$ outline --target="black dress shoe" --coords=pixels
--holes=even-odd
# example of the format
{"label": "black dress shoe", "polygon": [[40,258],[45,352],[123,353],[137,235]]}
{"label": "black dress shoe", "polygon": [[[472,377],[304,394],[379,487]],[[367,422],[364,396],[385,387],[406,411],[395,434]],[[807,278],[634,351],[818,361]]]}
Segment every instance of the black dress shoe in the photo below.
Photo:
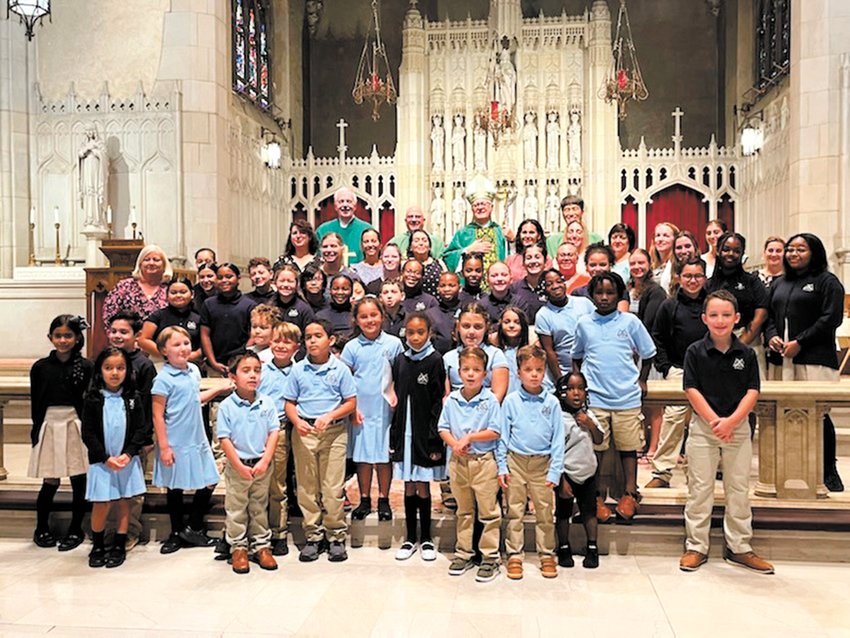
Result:
{"label": "black dress shoe", "polygon": [[287,538],[282,538],[272,541],[272,554],[275,556],[283,556],[288,555],[289,551]]}
{"label": "black dress shoe", "polygon": [[171,554],[176,552],[184,546],[184,544],[180,537],[177,533],[172,533],[162,544],[160,548],[160,554]]}
{"label": "black dress shoe", "polygon": [[73,533],[67,535],[59,541],[58,547],[58,551],[63,552],[69,551],[74,549],[81,545],[84,539],[83,534]]}
{"label": "black dress shoe", "polygon": [[35,531],[33,537],[33,541],[38,547],[45,548],[50,548],[55,547],[57,543],[54,535],[49,531],[42,531],[44,532]]}
{"label": "black dress shoe", "polygon": [[178,535],[186,545],[196,547],[209,547],[216,544],[216,540],[208,536],[202,531],[195,530],[188,526],[181,530]]}
{"label": "black dress shoe", "polygon": [[106,565],[107,557],[106,551],[102,548],[95,548],[90,552],[88,562],[89,566],[93,568],[97,568],[102,567]]}
{"label": "black dress shoe", "polygon": [[125,549],[113,548],[106,554],[106,568],[113,568],[118,567],[125,562],[126,554]]}

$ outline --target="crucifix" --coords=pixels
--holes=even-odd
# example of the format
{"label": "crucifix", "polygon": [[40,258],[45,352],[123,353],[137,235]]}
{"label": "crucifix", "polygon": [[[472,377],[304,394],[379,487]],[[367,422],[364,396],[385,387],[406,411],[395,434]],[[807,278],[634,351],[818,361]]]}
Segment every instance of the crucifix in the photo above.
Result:
{"label": "crucifix", "polygon": [[672,138],[676,150],[676,154],[678,154],[682,139],[681,130],[681,120],[684,114],[684,112],[677,106],[676,110],[671,114],[674,118],[674,134]]}
{"label": "crucifix", "polygon": [[345,154],[346,156],[347,147],[345,143],[345,129],[349,126],[342,117],[336,125],[339,130],[339,144],[337,148],[339,152],[341,161],[344,160]]}

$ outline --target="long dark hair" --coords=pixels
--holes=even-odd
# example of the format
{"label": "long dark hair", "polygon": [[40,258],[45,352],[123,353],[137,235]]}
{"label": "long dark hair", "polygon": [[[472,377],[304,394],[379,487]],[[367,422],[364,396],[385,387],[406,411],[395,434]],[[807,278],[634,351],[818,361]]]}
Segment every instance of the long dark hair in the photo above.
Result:
{"label": "long dark hair", "polygon": [[786,241],[785,246],[786,251],[793,240],[800,238],[804,240],[807,244],[811,253],[811,257],[808,267],[803,271],[798,273],[789,264],[786,256],[783,252],[784,277],[788,280],[793,280],[806,273],[810,273],[816,275],[824,272],[828,270],[828,261],[825,249],[823,243],[816,235],[809,233],[799,233],[792,236]]}
{"label": "long dark hair", "polygon": [[538,239],[537,243],[543,244],[544,257],[544,261],[547,256],[547,250],[545,244],[546,239],[543,227],[537,219],[525,219],[518,225],[515,241],[515,254],[523,254],[523,248],[520,236],[523,226],[530,224],[534,226],[538,234]]}
{"label": "long dark hair", "polygon": [[308,253],[313,255],[317,254],[319,247],[318,239],[311,225],[306,220],[300,219],[294,219],[290,225],[284,252],[285,256],[290,256],[294,254],[295,250],[291,240],[292,229],[297,227],[300,231],[308,236]]}
{"label": "long dark hair", "polygon": [[516,347],[521,347],[529,344],[529,334],[530,330],[527,315],[522,309],[512,304],[505,307],[500,316],[498,322],[498,328],[496,332],[496,345],[500,348],[511,347],[508,341],[509,338],[504,333],[502,325],[502,319],[506,313],[510,311],[515,313],[519,320],[521,326],[521,330]]}
{"label": "long dark hair", "polygon": [[134,373],[129,355],[124,349],[113,346],[108,346],[101,351],[94,363],[94,369],[88,394],[89,398],[90,397],[99,395],[100,391],[106,387],[102,372],[102,367],[104,363],[109,357],[117,355],[122,357],[125,363],[126,373],[125,379],[121,387],[123,397],[128,398],[132,396],[135,392],[135,384]]}

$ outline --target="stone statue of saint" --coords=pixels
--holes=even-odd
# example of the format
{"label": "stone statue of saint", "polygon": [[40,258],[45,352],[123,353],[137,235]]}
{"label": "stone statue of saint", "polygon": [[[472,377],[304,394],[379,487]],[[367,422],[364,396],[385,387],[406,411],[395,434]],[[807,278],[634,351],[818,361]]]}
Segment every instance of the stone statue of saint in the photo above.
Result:
{"label": "stone statue of saint", "polygon": [[452,202],[452,220],[455,231],[464,226],[466,222],[467,204],[462,188],[456,188],[453,201]]}
{"label": "stone statue of saint", "polygon": [[503,50],[499,55],[498,65],[496,71],[496,93],[495,98],[499,103],[500,109],[507,113],[512,113],[516,102],[516,90],[517,72],[511,60],[509,51]]}
{"label": "stone statue of saint", "polygon": [[536,194],[534,184],[527,184],[525,196],[523,203],[523,219],[538,219],[539,207],[539,203]]}
{"label": "stone statue of saint", "polygon": [[105,211],[107,202],[108,172],[108,161],[105,143],[98,136],[97,131],[94,125],[88,125],[85,131],[85,140],[78,154],[78,172],[80,205],[84,213],[84,226],[91,227],[105,227]]}
{"label": "stone statue of saint", "polygon": [[581,126],[578,112],[572,112],[570,115],[570,124],[567,130],[567,134],[569,146],[569,164],[570,168],[580,167],[581,163],[582,152],[581,149]]}
{"label": "stone statue of saint", "polygon": [[547,169],[556,169],[559,167],[560,139],[560,125],[558,119],[558,113],[554,112],[550,112],[547,116],[546,133],[546,143],[547,165]]}
{"label": "stone statue of saint", "polygon": [[524,165],[525,170],[537,170],[537,151],[539,131],[534,113],[529,112],[525,114],[524,120],[523,133]]}
{"label": "stone statue of saint", "polygon": [[441,186],[435,185],[433,191],[433,198],[430,206],[429,215],[433,231],[441,240],[445,240],[444,232],[446,221],[446,204],[443,195],[443,190]]}
{"label": "stone statue of saint", "polygon": [[443,126],[443,119],[441,115],[434,115],[432,118],[432,127],[430,136],[431,142],[432,171],[444,171],[444,158],[445,130]]}
{"label": "stone statue of saint", "polygon": [[480,114],[474,118],[473,141],[473,156],[474,170],[477,172],[482,172],[486,170],[486,162],[487,130],[483,127],[481,121],[484,116]]}
{"label": "stone statue of saint", "polygon": [[454,115],[454,122],[452,130],[452,148],[453,170],[457,171],[461,171],[465,170],[465,142],[466,132],[464,122],[464,116],[460,114]]}
{"label": "stone statue of saint", "polygon": [[545,217],[544,228],[554,233],[559,226],[561,218],[560,203],[560,198],[558,194],[558,188],[556,184],[549,184],[547,187],[547,196],[544,204],[545,210]]}

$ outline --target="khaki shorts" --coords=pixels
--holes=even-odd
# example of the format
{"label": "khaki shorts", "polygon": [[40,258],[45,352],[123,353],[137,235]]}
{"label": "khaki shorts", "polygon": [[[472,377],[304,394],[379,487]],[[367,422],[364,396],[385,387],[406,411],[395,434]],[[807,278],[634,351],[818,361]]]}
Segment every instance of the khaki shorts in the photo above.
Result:
{"label": "khaki shorts", "polygon": [[603,432],[603,440],[601,444],[593,446],[596,451],[603,451],[609,448],[612,434],[615,448],[620,452],[643,451],[645,444],[645,438],[643,426],[643,417],[640,408],[620,410],[607,410],[596,407],[590,408],[599,421]]}

